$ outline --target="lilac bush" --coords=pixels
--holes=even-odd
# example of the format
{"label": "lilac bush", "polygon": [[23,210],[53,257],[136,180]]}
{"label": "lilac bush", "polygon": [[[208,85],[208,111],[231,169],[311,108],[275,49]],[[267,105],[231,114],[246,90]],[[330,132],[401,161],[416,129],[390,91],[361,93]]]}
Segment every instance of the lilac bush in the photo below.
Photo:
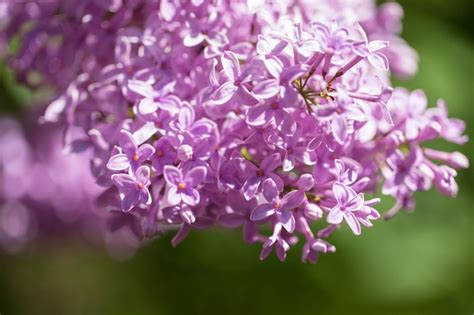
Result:
{"label": "lilac bush", "polygon": [[[434,187],[441,193],[454,197],[459,189],[454,179],[457,169],[469,167],[467,158],[459,152],[443,152],[428,148],[428,141],[441,138],[458,144],[466,143],[463,120],[449,118],[443,100],[429,108],[423,90],[409,91],[391,86],[390,76],[408,77],[416,73],[418,56],[400,37],[403,10],[397,3],[385,3],[378,8],[373,0],[346,1],[322,0],[317,2],[286,0],[281,1],[177,0],[145,1],[139,0],[59,1],[2,2],[6,12],[2,35],[5,56],[20,80],[32,88],[50,88],[55,94],[41,118],[46,122],[65,123],[64,140],[68,152],[91,151],[90,166],[97,184],[104,187],[99,204],[109,211],[111,229],[127,228],[142,240],[177,228],[173,244],[178,244],[193,230],[219,225],[226,228],[242,227],[245,242],[263,244],[261,259],[266,258],[273,250],[282,261],[301,235],[304,239],[302,261],[316,262],[320,253],[335,252],[335,246],[326,241],[338,228],[349,228],[356,236],[382,216],[375,208],[381,199],[370,196],[379,193],[394,197],[394,205],[384,216],[389,219],[401,210],[414,208],[413,193]],[[18,49],[7,49],[14,39],[20,42]],[[323,221],[326,226],[316,231],[314,221]]]}

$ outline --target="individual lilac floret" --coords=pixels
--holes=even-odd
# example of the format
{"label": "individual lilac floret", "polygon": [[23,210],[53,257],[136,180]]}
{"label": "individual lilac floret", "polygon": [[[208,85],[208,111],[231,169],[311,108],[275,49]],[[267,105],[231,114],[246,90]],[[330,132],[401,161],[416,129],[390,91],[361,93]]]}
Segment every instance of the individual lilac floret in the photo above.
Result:
{"label": "individual lilac floret", "polygon": [[150,144],[143,144],[140,146],[138,146],[132,134],[126,130],[122,130],[118,137],[118,141],[123,153],[119,153],[111,156],[106,166],[111,170],[116,171],[128,170],[130,168],[133,170],[135,170],[152,156],[155,152],[155,148]]}
{"label": "individual lilac floret", "polygon": [[350,187],[336,181],[333,186],[333,192],[336,199],[337,203],[328,214],[327,221],[332,224],[340,224],[344,219],[355,235],[361,235],[361,228],[360,223],[371,226],[370,220],[374,220],[380,217],[379,213],[371,207],[379,202],[379,198],[368,201],[364,201],[364,194],[360,193],[358,194]]}
{"label": "individual lilac floret", "polygon": [[242,191],[245,198],[249,200],[254,197],[257,193],[261,191],[263,183],[266,179],[271,179],[275,184],[277,189],[281,191],[283,188],[283,183],[279,176],[273,172],[281,163],[281,159],[279,154],[275,153],[266,157],[261,163],[260,167],[255,166],[254,164],[246,160],[243,160],[245,174],[248,176],[245,182],[242,187]]}
{"label": "individual lilac floret", "polygon": [[150,168],[147,166],[140,166],[135,172],[134,176],[126,174],[116,174],[112,175],[111,179],[115,186],[118,188],[121,201],[122,201],[122,211],[129,211],[139,204],[150,205],[152,200],[148,187],[150,184]]}
{"label": "individual lilac floret", "polygon": [[305,193],[299,189],[288,193],[280,199],[278,190],[273,180],[267,178],[263,185],[263,193],[268,203],[261,204],[254,209],[251,214],[250,219],[254,221],[260,221],[275,215],[277,221],[281,223],[284,228],[290,233],[294,232],[295,226],[295,219],[293,215],[292,210],[300,206],[305,199]]}
{"label": "individual lilac floret", "polygon": [[164,167],[164,172],[163,174],[166,181],[168,183],[167,200],[170,205],[177,205],[182,202],[190,206],[196,206],[200,201],[200,195],[196,187],[202,183],[207,173],[207,169],[204,167],[197,167],[192,169],[183,176],[182,171],[174,166],[168,165]]}

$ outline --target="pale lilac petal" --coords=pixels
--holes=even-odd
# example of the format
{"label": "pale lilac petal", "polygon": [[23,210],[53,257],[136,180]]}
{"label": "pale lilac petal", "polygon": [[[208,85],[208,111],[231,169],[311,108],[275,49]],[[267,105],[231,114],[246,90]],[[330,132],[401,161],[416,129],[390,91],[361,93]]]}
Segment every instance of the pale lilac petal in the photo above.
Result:
{"label": "pale lilac petal", "polygon": [[296,79],[306,73],[307,69],[304,69],[302,66],[298,65],[299,66],[295,66],[287,68],[282,74],[280,78],[280,80],[282,80],[288,84],[289,84]]}
{"label": "pale lilac petal", "polygon": [[265,198],[268,202],[270,202],[278,197],[279,193],[277,186],[274,180],[270,178],[267,178],[263,183],[262,187],[262,191]]}
{"label": "pale lilac petal", "polygon": [[327,220],[328,223],[333,224],[340,224],[342,221],[344,216],[344,212],[341,211],[339,207],[336,207],[332,209],[328,215]]}
{"label": "pale lilac petal", "polygon": [[182,193],[178,192],[177,187],[173,186],[171,186],[167,191],[166,198],[167,196],[167,202],[172,206],[176,205],[180,203],[181,203],[182,198],[181,197]]}
{"label": "pale lilac petal", "polygon": [[288,156],[288,154],[287,153],[283,161],[282,166],[284,172],[288,172],[292,170],[294,168],[295,164],[295,157],[292,155]]}
{"label": "pale lilac petal", "polygon": [[139,161],[142,162],[143,162],[149,159],[155,152],[156,151],[154,147],[150,144],[142,144],[144,145],[140,146],[138,150],[139,154]]}
{"label": "pale lilac petal", "polygon": [[246,120],[247,123],[252,126],[262,126],[268,122],[271,118],[271,113],[269,113],[268,105],[264,104],[260,105],[258,105],[251,108],[248,113]]}
{"label": "pale lilac petal", "polygon": [[347,208],[346,211],[357,211],[361,209],[364,205],[364,195],[361,193],[352,198],[346,205]]}
{"label": "pale lilac petal", "polygon": [[268,80],[262,81],[258,83],[255,86],[252,91],[252,93],[256,98],[261,99],[268,99],[278,94],[280,90],[280,88],[279,81],[274,79],[270,79]]}
{"label": "pale lilac petal", "polygon": [[128,88],[132,91],[138,94],[146,99],[152,99],[153,97],[154,92],[153,91],[153,87],[149,84],[143,81],[139,80],[129,80],[128,83]]}
{"label": "pale lilac petal", "polygon": [[225,74],[229,80],[230,81],[234,82],[240,75],[240,67],[239,62],[236,56],[232,52],[228,51],[226,51],[224,55],[221,58],[221,63]]}
{"label": "pale lilac petal", "polygon": [[332,121],[332,133],[335,139],[339,144],[343,144],[347,136],[347,128],[345,120],[342,116],[336,116]]}
{"label": "pale lilac petal", "polygon": [[383,49],[389,46],[389,42],[387,41],[378,40],[374,40],[369,43],[368,48],[371,52],[375,52],[379,50]]}
{"label": "pale lilac petal", "polygon": [[216,105],[221,105],[227,103],[234,95],[238,89],[238,87],[234,85],[234,83],[230,81],[229,81],[220,86],[213,94],[212,97],[212,103]]}
{"label": "pale lilac petal", "polygon": [[337,182],[333,184],[333,192],[338,204],[342,205],[346,205],[352,196],[352,195],[348,187],[341,183]]}
{"label": "pale lilac petal", "polygon": [[200,196],[199,192],[195,189],[193,188],[189,188],[191,189],[187,189],[185,192],[181,193],[181,195],[182,201],[190,206],[194,206],[198,204],[200,201]]}
{"label": "pale lilac petal", "polygon": [[133,137],[138,145],[139,145],[145,142],[150,139],[153,135],[155,135],[158,130],[155,125],[155,124],[151,122],[147,122],[141,127],[133,133]]}
{"label": "pale lilac petal", "polygon": [[277,257],[280,261],[284,261],[286,259],[287,251],[289,250],[289,246],[286,241],[280,238],[278,242],[275,245],[275,252]]}
{"label": "pale lilac petal", "polygon": [[184,181],[189,184],[192,186],[190,187],[195,187],[203,182],[205,178],[207,173],[207,169],[203,166],[199,166],[194,168],[188,172],[185,176]]}
{"label": "pale lilac petal", "polygon": [[140,194],[138,190],[134,190],[127,193],[121,193],[120,196],[122,201],[121,205],[123,211],[129,211],[139,203],[140,199]]}
{"label": "pale lilac petal", "polygon": [[252,211],[250,218],[253,221],[259,221],[267,218],[271,216],[275,213],[275,211],[274,207],[270,204],[266,203],[258,206]]}
{"label": "pale lilac petal", "polygon": [[155,101],[152,99],[148,98],[144,98],[139,102],[138,107],[140,114],[145,115],[147,115],[156,112],[159,107],[159,104]]}
{"label": "pale lilac petal", "polygon": [[273,56],[272,57],[264,59],[264,63],[265,67],[270,74],[271,75],[276,79],[278,79],[283,70],[283,64],[277,57]]}
{"label": "pale lilac petal", "polygon": [[284,183],[282,179],[276,174],[274,173],[270,173],[268,176],[268,178],[272,179],[276,184],[278,191],[282,191],[284,187]]}
{"label": "pale lilac petal", "polygon": [[198,45],[206,39],[206,37],[201,33],[196,33],[194,34],[189,34],[184,37],[183,42],[184,46],[189,47],[193,47]]}
{"label": "pale lilac petal", "polygon": [[282,211],[278,213],[278,218],[279,220],[282,224],[283,228],[289,232],[289,233],[293,233],[295,228],[295,219],[292,212],[290,211],[282,210]]}
{"label": "pale lilac petal", "polygon": [[123,154],[116,154],[112,156],[111,157],[107,164],[107,168],[114,171],[119,171],[126,170],[130,167],[130,163],[128,158],[127,155]]}
{"label": "pale lilac petal", "polygon": [[121,130],[118,137],[118,142],[124,153],[130,158],[135,154],[137,150],[137,146],[136,142],[131,133],[125,130]]}
{"label": "pale lilac petal", "polygon": [[134,178],[129,175],[125,174],[112,174],[111,179],[115,186],[121,191],[135,190],[136,188],[136,182]]}
{"label": "pale lilac petal", "polygon": [[258,189],[261,182],[262,181],[258,178],[256,177],[252,177],[248,179],[247,180],[242,187],[242,191],[244,196],[246,200],[249,200],[253,198],[256,194]]}
{"label": "pale lilac petal", "polygon": [[389,69],[389,62],[386,56],[380,53],[373,53],[368,56],[368,60],[372,66],[379,70],[384,71],[388,71]]}
{"label": "pale lilac petal", "polygon": [[165,179],[167,183],[171,185],[176,186],[181,182],[183,182],[183,176],[181,170],[180,170],[174,166],[170,165],[165,165],[164,168],[163,174]]}
{"label": "pale lilac petal", "polygon": [[261,169],[265,171],[266,172],[270,172],[274,170],[281,165],[281,160],[280,155],[279,153],[275,153],[273,154],[268,156],[262,161],[261,165]]}
{"label": "pale lilac petal", "polygon": [[355,235],[360,235],[361,233],[361,227],[359,221],[358,221],[356,216],[351,212],[345,212],[344,215],[344,217],[347,223]]}
{"label": "pale lilac petal", "polygon": [[136,174],[137,181],[145,185],[146,185],[149,183],[150,179],[150,168],[144,164],[137,169]]}
{"label": "pale lilac petal", "polygon": [[152,202],[152,198],[150,193],[148,189],[146,188],[139,190],[140,197],[139,198],[141,203],[145,204],[146,205],[150,205]]}
{"label": "pale lilac petal", "polygon": [[289,210],[296,208],[302,204],[305,199],[305,195],[304,191],[300,190],[296,190],[288,193],[282,198],[282,209]]}
{"label": "pale lilac petal", "polygon": [[193,108],[188,104],[183,106],[180,110],[178,115],[178,119],[180,126],[181,129],[187,129],[191,127],[195,119],[195,113]]}

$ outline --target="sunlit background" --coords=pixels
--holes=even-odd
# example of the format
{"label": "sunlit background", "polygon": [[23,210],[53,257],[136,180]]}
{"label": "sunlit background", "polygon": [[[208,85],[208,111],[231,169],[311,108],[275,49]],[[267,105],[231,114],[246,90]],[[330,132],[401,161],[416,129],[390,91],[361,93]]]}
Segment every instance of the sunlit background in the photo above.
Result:
{"label": "sunlit background", "polygon": [[[379,220],[372,229],[365,229],[360,237],[354,236],[346,226],[329,238],[337,247],[337,253],[323,255],[317,265],[301,264],[299,246],[292,249],[286,262],[282,263],[272,256],[267,261],[259,262],[260,245],[248,245],[242,241],[240,231],[209,230],[192,232],[189,238],[175,249],[170,246],[170,236],[157,239],[130,259],[122,262],[112,259],[101,249],[86,244],[78,238],[57,239],[32,246],[19,255],[0,254],[0,311],[1,315],[20,314],[326,314],[472,314],[474,310],[474,171],[462,171],[458,178],[460,189],[457,199],[450,199],[433,192],[417,194],[417,207],[414,213],[401,213],[389,222]],[[424,87],[432,106],[440,96],[446,100],[452,116],[467,120],[468,133],[473,141],[474,111],[473,97],[474,85],[474,41],[470,22],[474,8],[472,0],[406,0],[401,2],[405,9],[403,37],[417,50],[421,58],[419,75],[408,81],[394,83],[412,89]],[[16,85],[3,67],[0,74],[0,106],[2,114],[17,115],[27,100],[24,91]],[[461,151],[469,157],[474,157],[474,142],[463,147],[445,146],[451,149]],[[381,207],[384,211],[391,206],[392,200],[386,199]],[[438,148],[443,144],[433,143]]]}

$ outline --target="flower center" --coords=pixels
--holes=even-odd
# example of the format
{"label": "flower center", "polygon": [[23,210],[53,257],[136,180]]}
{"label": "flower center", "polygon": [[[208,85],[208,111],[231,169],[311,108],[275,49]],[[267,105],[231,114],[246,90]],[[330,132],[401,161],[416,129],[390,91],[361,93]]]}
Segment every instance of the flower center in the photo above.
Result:
{"label": "flower center", "polygon": [[260,169],[256,171],[257,178],[258,177],[263,177],[264,175],[264,171]]}
{"label": "flower center", "polygon": [[183,190],[186,188],[186,183],[182,182],[181,182],[179,183],[178,184],[178,189]]}
{"label": "flower center", "polygon": [[136,153],[135,153],[132,158],[134,162],[137,162],[139,159],[139,155]]}
{"label": "flower center", "polygon": [[275,102],[271,104],[270,107],[271,109],[276,110],[279,108],[279,104],[276,102]]}
{"label": "flower center", "polygon": [[276,209],[280,209],[282,205],[280,200],[277,200],[274,204],[274,206]]}
{"label": "flower center", "polygon": [[144,184],[140,182],[137,182],[136,185],[136,187],[140,190],[144,188]]}
{"label": "flower center", "polygon": [[156,154],[159,158],[160,157],[164,156],[164,152],[160,149],[156,150]]}

